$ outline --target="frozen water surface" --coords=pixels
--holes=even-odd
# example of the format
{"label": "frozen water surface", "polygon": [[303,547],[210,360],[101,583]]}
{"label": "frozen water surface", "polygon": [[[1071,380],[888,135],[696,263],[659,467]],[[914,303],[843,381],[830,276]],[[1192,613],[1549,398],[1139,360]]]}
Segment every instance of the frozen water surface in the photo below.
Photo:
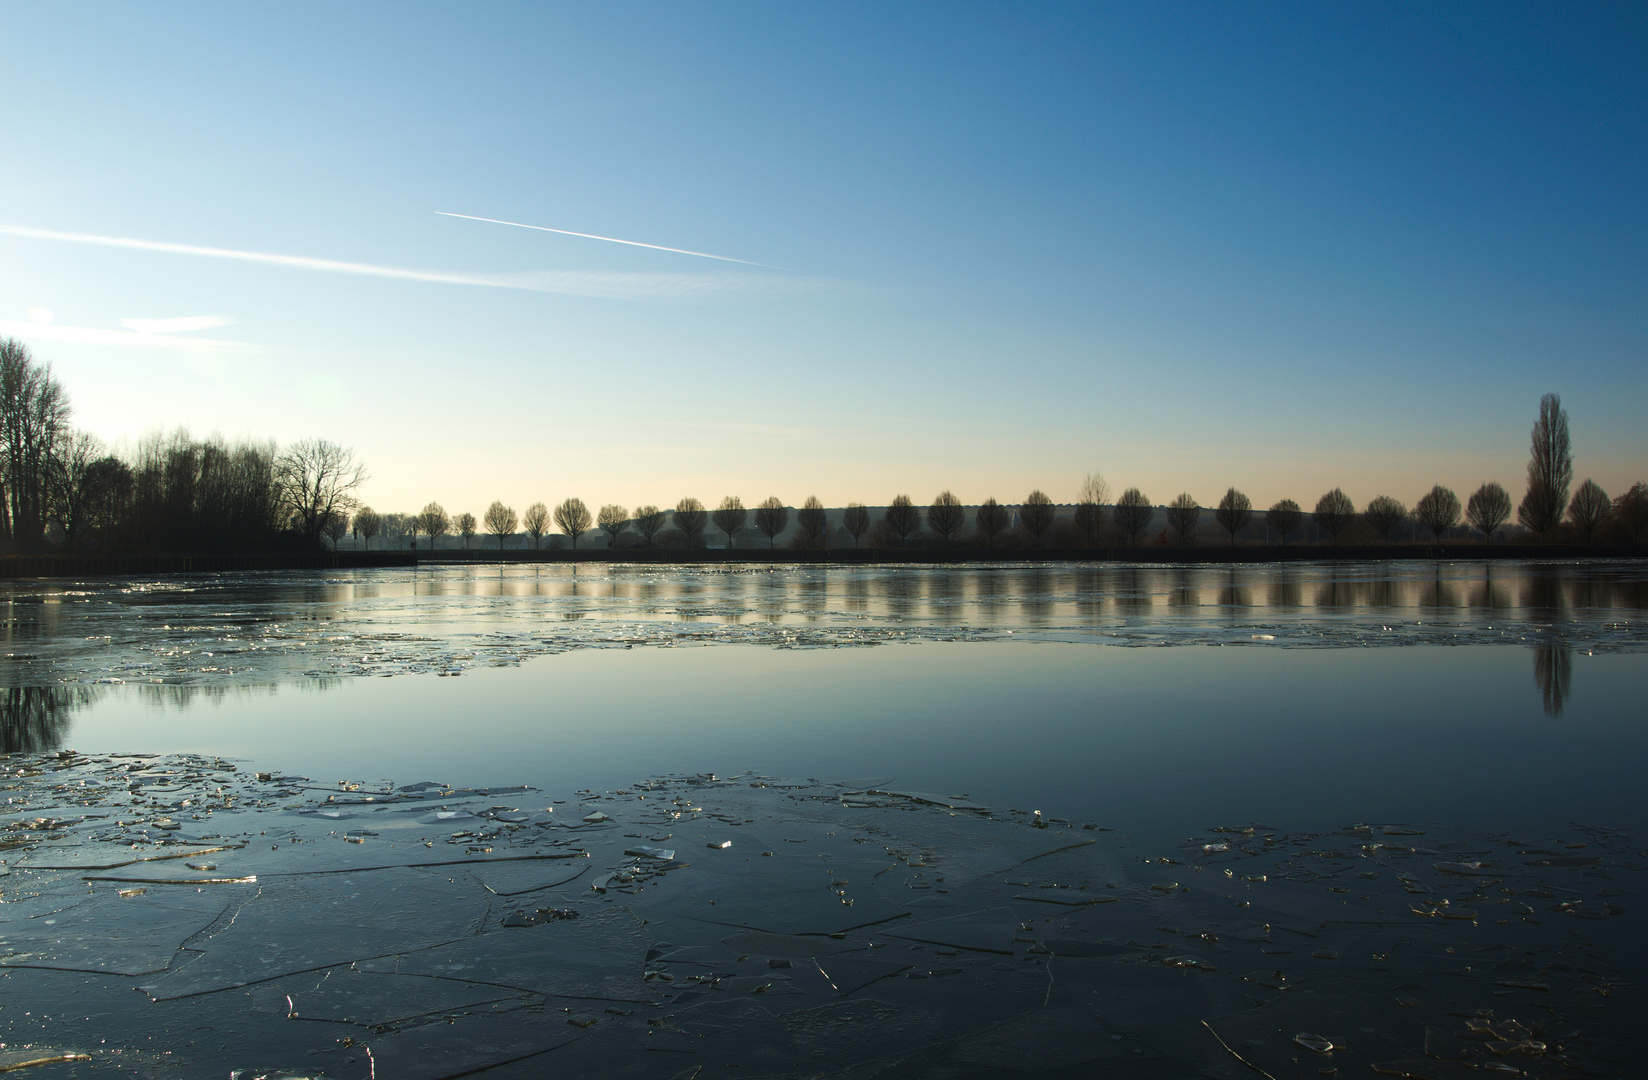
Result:
{"label": "frozen water surface", "polygon": [[0,732],[0,1066],[51,1075],[304,1077],[611,1076],[1217,1077],[1635,1075],[1645,937],[1638,908],[1646,870],[1644,564],[1236,567],[466,568],[9,585]]}
{"label": "frozen water surface", "polygon": [[[930,797],[750,774],[660,776],[555,804],[530,789],[512,797],[433,785],[321,785],[198,756],[138,757],[62,752],[8,757],[3,780],[10,807],[0,960],[7,1045],[58,1059],[57,1072],[150,1076],[286,1075],[455,1077],[494,1068],[497,1075],[982,1077],[1007,1075],[1320,1076],[1319,1070],[1465,1078],[1503,1062],[1528,1075],[1623,1075],[1634,1062],[1633,918],[1624,901],[1639,890],[1648,859],[1620,829],[1576,824],[1550,835],[1475,834],[1408,823],[1350,822],[1318,832],[1244,824],[1212,825],[1169,849],[1143,849],[1098,824],[994,809],[950,809]],[[488,888],[488,872],[537,862],[585,864],[524,899]],[[82,866],[172,867],[140,878],[58,866],[71,851]],[[428,808],[467,812],[468,830],[426,821]],[[347,807],[371,828],[341,832],[325,814]],[[631,855],[637,837],[671,845],[675,858]],[[158,772],[170,781],[162,793],[128,779]],[[208,851],[222,874],[184,872]]]}

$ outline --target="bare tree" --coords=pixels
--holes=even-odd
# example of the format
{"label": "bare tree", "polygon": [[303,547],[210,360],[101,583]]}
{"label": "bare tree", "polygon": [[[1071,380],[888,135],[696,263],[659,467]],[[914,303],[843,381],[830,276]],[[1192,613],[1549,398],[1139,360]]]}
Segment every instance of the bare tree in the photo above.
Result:
{"label": "bare tree", "polygon": [[1090,547],[1098,544],[1104,521],[1104,506],[1109,497],[1109,486],[1098,472],[1088,473],[1081,486],[1073,515],[1074,523],[1084,536]]}
{"label": "bare tree", "polygon": [[702,535],[708,523],[709,515],[703,504],[695,498],[688,497],[680,500],[675,508],[673,516],[673,524],[684,535],[687,546],[693,546],[702,542]]}
{"label": "bare tree", "polygon": [[297,441],[278,457],[275,468],[283,510],[300,534],[312,543],[318,543],[323,526],[332,514],[352,511],[358,503],[353,493],[368,479],[364,465],[355,462],[352,450],[323,439]]}
{"label": "bare tree", "polygon": [[328,519],[323,528],[323,533],[331,542],[333,551],[336,552],[343,537],[349,533],[349,517],[343,513],[335,512]]}
{"label": "bare tree", "polygon": [[647,505],[636,508],[634,526],[641,535],[648,548],[652,546],[656,535],[663,526],[665,519],[665,514],[656,505]]}
{"label": "bare tree", "polygon": [[380,532],[382,525],[382,518],[376,511],[369,507],[363,507],[355,513],[352,524],[354,532],[360,539],[365,550],[370,550],[370,541]]}
{"label": "bare tree", "polygon": [[789,511],[776,496],[771,496],[758,505],[754,515],[757,528],[769,538],[769,548],[775,546],[775,537],[784,531],[788,524]]}
{"label": "bare tree", "polygon": [[[49,366],[36,363],[19,340],[0,337],[0,532],[28,549],[43,545],[55,455],[68,426],[70,411],[67,394],[53,376]],[[318,540],[320,519],[317,515],[314,530],[306,534],[312,540]]]}
{"label": "bare tree", "polygon": [[936,495],[926,514],[928,528],[946,545],[951,544],[960,533],[965,523],[965,512],[959,499],[948,489]]}
{"label": "bare tree", "polygon": [[850,502],[843,511],[842,526],[853,539],[855,548],[859,547],[862,538],[869,528],[870,524],[869,512],[863,504],[855,502]]}
{"label": "bare tree", "polygon": [[592,523],[592,515],[580,498],[570,497],[557,506],[554,511],[554,520],[563,533],[570,537],[573,549],[576,550],[579,536],[588,531]]}
{"label": "bare tree", "polygon": [[1236,533],[1246,526],[1252,516],[1252,504],[1248,496],[1231,486],[1221,499],[1215,511],[1215,520],[1229,533],[1231,545],[1234,545]]}
{"label": "bare tree", "polygon": [[738,496],[730,495],[724,498],[719,506],[711,515],[714,525],[726,535],[728,549],[735,548],[736,534],[744,528],[748,517],[747,511]]}
{"label": "bare tree", "polygon": [[1634,541],[1648,528],[1648,484],[1638,482],[1615,500],[1614,513],[1624,529],[1628,538]]}
{"label": "bare tree", "polygon": [[1455,493],[1439,484],[1435,486],[1419,500],[1415,507],[1415,516],[1433,534],[1433,539],[1439,542],[1444,534],[1460,521],[1461,505]]}
{"label": "bare tree", "polygon": [[1001,506],[993,496],[985,499],[979,506],[975,514],[975,530],[978,537],[984,541],[987,546],[994,547],[997,536],[1006,531],[1010,525],[1011,513],[1005,506]]}
{"label": "bare tree", "polygon": [[805,547],[812,548],[823,547],[827,541],[828,531],[826,510],[821,501],[815,496],[809,496],[804,505],[797,513],[797,535],[796,542]]}
{"label": "bare tree", "polygon": [[1566,509],[1573,472],[1567,415],[1557,394],[1545,394],[1541,400],[1539,415],[1531,434],[1531,449],[1527,472],[1527,491],[1517,513],[1519,523],[1543,538],[1560,523]]}
{"label": "bare tree", "polygon": [[1031,537],[1034,544],[1039,547],[1043,538],[1051,528],[1056,518],[1056,508],[1050,497],[1037,488],[1027,496],[1019,511],[1020,524]]}
{"label": "bare tree", "polygon": [[1166,515],[1169,526],[1179,534],[1181,543],[1193,542],[1195,531],[1201,515],[1201,508],[1189,493],[1180,493],[1167,507]]}
{"label": "bare tree", "polygon": [[1470,497],[1467,504],[1466,515],[1471,526],[1482,532],[1487,543],[1492,543],[1492,534],[1509,519],[1511,512],[1510,496],[1498,482],[1485,482]]}
{"label": "bare tree", "polygon": [[432,551],[437,547],[439,538],[451,530],[451,519],[442,506],[437,502],[432,501],[424,507],[417,517],[421,530],[429,539],[429,546]]}
{"label": "bare tree", "polygon": [[606,504],[599,510],[597,517],[597,524],[602,530],[607,532],[609,537],[609,548],[616,548],[618,544],[618,538],[628,522],[629,516],[627,508],[617,504]]}
{"label": "bare tree", "polygon": [[392,512],[382,516],[381,528],[385,547],[399,547],[406,538],[410,525],[410,521],[413,516]]}
{"label": "bare tree", "polygon": [[522,516],[522,528],[531,537],[534,550],[538,549],[542,537],[548,530],[550,522],[550,514],[548,508],[543,502],[539,501],[532,504]]}
{"label": "bare tree", "polygon": [[417,546],[417,539],[421,532],[420,514],[411,514],[403,516],[403,525],[410,542],[410,546],[415,550]]}
{"label": "bare tree", "polygon": [[1123,492],[1116,505],[1114,512],[1115,523],[1129,538],[1129,546],[1137,546],[1138,535],[1147,527],[1154,514],[1154,509],[1144,494],[1137,487],[1130,487]]}
{"label": "bare tree", "polygon": [[921,526],[921,515],[908,495],[896,495],[883,515],[882,521],[886,528],[889,538],[896,541],[902,546],[906,545],[919,533]]}
{"label": "bare tree", "polygon": [[503,549],[505,538],[515,531],[517,524],[517,517],[515,511],[496,499],[485,512],[484,522],[489,532],[497,536],[500,553]]}
{"label": "bare tree", "polygon": [[471,512],[463,512],[456,518],[456,527],[462,539],[464,549],[469,550],[471,542],[478,530],[478,523],[476,517]]}
{"label": "bare tree", "polygon": [[1584,536],[1587,543],[1591,541],[1597,528],[1611,514],[1613,503],[1601,487],[1588,477],[1578,488],[1568,509],[1568,519]]}
{"label": "bare tree", "polygon": [[85,509],[84,532],[89,537],[104,537],[117,542],[129,521],[135,488],[134,473],[126,463],[113,456],[106,456],[91,463],[83,480]]}
{"label": "bare tree", "polygon": [[51,462],[49,503],[51,514],[62,531],[64,545],[76,548],[86,525],[98,477],[95,465],[106,456],[102,442],[90,432],[70,431],[63,435]]}
{"label": "bare tree", "polygon": [[[1390,496],[1380,495],[1371,500],[1362,516],[1374,532],[1381,536],[1388,547],[1391,534],[1398,525],[1408,517],[1408,511],[1401,501]],[[1457,519],[1457,499],[1454,503],[1454,512]]]}
{"label": "bare tree", "polygon": [[1266,522],[1269,527],[1277,532],[1284,546],[1288,535],[1299,527],[1302,520],[1302,510],[1298,503],[1290,499],[1283,499],[1272,505],[1266,512]]}
{"label": "bare tree", "polygon": [[1318,500],[1312,516],[1316,523],[1328,533],[1333,542],[1337,543],[1337,537],[1354,521],[1356,514],[1353,502],[1337,487]]}

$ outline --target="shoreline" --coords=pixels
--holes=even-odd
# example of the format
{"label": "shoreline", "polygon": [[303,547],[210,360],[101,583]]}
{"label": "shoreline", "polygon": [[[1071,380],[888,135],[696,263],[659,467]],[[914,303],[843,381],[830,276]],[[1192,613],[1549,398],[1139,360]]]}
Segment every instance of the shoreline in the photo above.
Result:
{"label": "shoreline", "polygon": [[1648,557],[1648,547],[1641,545],[1416,545],[1301,546],[1289,547],[1211,546],[1017,550],[965,548],[859,549],[671,549],[617,548],[513,550],[351,551],[304,553],[246,553],[78,555],[0,555],[0,579],[18,580],[67,577],[309,570],[404,568],[428,565],[581,564],[709,565],[754,564],[845,566],[876,565],[1019,565],[1041,563],[1079,563],[1207,565],[1244,564],[1424,562],[1555,562],[1640,560]]}

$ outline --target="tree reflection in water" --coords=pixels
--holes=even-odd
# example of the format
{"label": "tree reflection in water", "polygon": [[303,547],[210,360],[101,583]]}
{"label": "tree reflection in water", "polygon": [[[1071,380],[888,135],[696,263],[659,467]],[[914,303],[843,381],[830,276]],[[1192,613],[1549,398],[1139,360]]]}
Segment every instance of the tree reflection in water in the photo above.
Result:
{"label": "tree reflection in water", "polygon": [[32,686],[0,689],[0,753],[31,753],[58,748],[68,730],[73,712],[91,701],[93,695],[90,687]]}
{"label": "tree reflection in water", "polygon": [[1555,643],[1543,643],[1534,648],[1534,679],[1540,690],[1546,716],[1558,717],[1563,714],[1565,700],[1571,695],[1572,649]]}

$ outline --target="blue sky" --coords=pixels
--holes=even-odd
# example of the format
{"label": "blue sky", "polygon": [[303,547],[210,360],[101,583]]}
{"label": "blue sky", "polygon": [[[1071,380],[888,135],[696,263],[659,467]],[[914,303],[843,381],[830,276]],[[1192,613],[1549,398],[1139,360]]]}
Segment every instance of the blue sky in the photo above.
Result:
{"label": "blue sky", "polygon": [[[71,390],[79,423],[116,442],[160,427],[282,440],[320,435],[354,446],[373,474],[365,496],[381,510],[561,500],[670,504],[682,496],[887,501],[894,493],[1016,500],[1034,486],[1068,501],[1089,469],[1162,502],[1185,490],[1209,506],[1233,483],[1262,503],[1342,486],[1359,502],[1384,492],[1412,502],[1435,481],[1466,491],[1493,477],[1518,491],[1539,394],[1560,391],[1572,419],[1577,471],[1613,492],[1648,475],[1648,205],[1648,10],[1638,5],[398,5],[8,5],[0,13],[9,62],[0,70],[0,334],[22,335]],[[442,210],[731,256],[757,266],[440,216]],[[283,262],[84,242],[77,235],[297,258]]]}

